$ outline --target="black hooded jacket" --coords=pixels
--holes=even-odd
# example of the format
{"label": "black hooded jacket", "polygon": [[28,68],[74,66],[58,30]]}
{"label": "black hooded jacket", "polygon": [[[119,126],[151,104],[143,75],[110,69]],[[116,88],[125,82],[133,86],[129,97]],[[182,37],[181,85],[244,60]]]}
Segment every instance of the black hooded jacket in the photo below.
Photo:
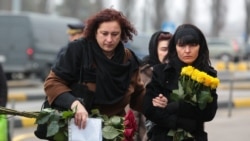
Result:
{"label": "black hooded jacket", "polygon": [[157,48],[158,44],[158,38],[163,31],[160,31],[156,32],[152,35],[150,40],[148,49],[149,53],[149,55],[143,58],[143,64],[149,64],[151,66],[155,66],[153,65],[159,64],[161,63],[158,58]]}
{"label": "black hooded jacket", "polygon": [[[184,65],[178,59],[174,62],[166,64],[162,64],[154,66],[152,80],[147,86],[146,94],[144,98],[143,110],[144,114],[149,120],[153,121],[156,125],[153,129],[153,135],[151,139],[153,141],[157,140],[172,141],[172,137],[166,135],[170,129],[174,129],[181,128],[193,134],[193,135],[197,141],[207,141],[207,136],[204,130],[204,122],[211,121],[214,117],[216,113],[217,109],[217,95],[216,90],[210,91],[213,98],[213,102],[209,103],[204,110],[200,110],[199,108],[195,107],[188,103],[181,101],[175,102],[170,100],[170,95],[173,90],[178,88],[178,77],[179,79],[181,69]],[[168,104],[164,109],[157,107],[152,106],[152,99],[158,95],[160,92],[169,99]],[[210,75],[216,77],[218,73],[214,69],[210,67],[210,68],[204,71]]]}

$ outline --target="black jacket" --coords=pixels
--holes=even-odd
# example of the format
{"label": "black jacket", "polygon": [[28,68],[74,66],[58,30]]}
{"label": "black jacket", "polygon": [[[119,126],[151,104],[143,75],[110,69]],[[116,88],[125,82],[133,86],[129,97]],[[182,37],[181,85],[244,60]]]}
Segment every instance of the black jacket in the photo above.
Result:
{"label": "black jacket", "polygon": [[5,107],[7,103],[7,95],[8,91],[7,86],[7,82],[6,77],[1,64],[0,65],[0,106],[1,106]]}
{"label": "black jacket", "polygon": [[[147,89],[146,94],[144,100],[143,110],[145,117],[157,124],[152,130],[152,134],[151,139],[153,141],[172,141],[172,137],[166,135],[170,129],[174,129],[181,128],[191,133],[195,137],[196,141],[207,141],[207,136],[204,130],[204,122],[211,121],[214,117],[216,113],[217,109],[217,97],[216,90],[211,91],[212,96],[213,98],[213,102],[209,103],[205,109],[201,110],[197,107],[191,105],[191,104],[181,101],[175,102],[170,100],[169,96],[172,91],[173,90],[178,88],[178,79],[180,75],[181,68],[181,64],[176,66],[169,64],[161,64],[155,66],[153,72],[152,81],[147,85]],[[160,94],[159,93],[163,94],[167,97],[168,101],[168,105],[164,109],[152,106],[152,99]],[[205,71],[210,75],[215,77],[218,73],[212,68],[208,68],[210,69]]]}

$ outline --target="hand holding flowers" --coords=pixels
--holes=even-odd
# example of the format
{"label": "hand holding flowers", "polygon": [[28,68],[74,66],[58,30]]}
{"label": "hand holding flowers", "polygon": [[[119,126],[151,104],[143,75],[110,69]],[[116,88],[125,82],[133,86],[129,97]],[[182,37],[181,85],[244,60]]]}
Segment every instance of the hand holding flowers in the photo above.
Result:
{"label": "hand holding flowers", "polygon": [[213,77],[204,72],[198,70],[191,66],[187,66],[182,68],[181,74],[178,86],[180,87],[176,90],[173,90],[173,92],[171,95],[171,99],[175,101],[183,100],[195,106],[196,105],[202,110],[206,108],[207,103],[209,103],[213,101],[213,99],[211,95],[211,90],[216,89],[220,82],[218,78]]}
{"label": "hand holding flowers", "polygon": [[[181,73],[178,84],[178,89],[172,91],[172,93],[169,97],[174,101],[179,101],[181,100],[185,102],[189,103],[194,106],[197,106],[200,110],[204,110],[206,108],[207,104],[213,101],[213,97],[211,95],[211,90],[212,90],[216,89],[220,82],[218,78],[217,77],[213,77],[204,72],[197,69],[191,66],[187,66],[182,68]],[[176,129],[178,130],[171,130],[168,132],[168,136],[173,136],[173,141],[180,141],[184,139],[191,138],[193,138],[191,134],[188,132],[180,128]]]}

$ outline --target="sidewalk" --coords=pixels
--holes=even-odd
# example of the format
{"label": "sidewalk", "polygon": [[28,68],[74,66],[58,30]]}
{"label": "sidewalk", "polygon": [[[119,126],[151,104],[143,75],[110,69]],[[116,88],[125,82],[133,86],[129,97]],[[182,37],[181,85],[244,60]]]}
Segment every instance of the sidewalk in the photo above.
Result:
{"label": "sidewalk", "polygon": [[249,141],[250,136],[249,134],[250,129],[249,131],[250,119],[249,121],[250,113],[250,109],[248,108],[238,108],[232,110],[232,114],[231,117],[228,117],[228,113],[227,109],[218,109],[217,113],[214,119],[211,121],[205,124],[205,129],[208,134],[208,140],[211,141]]}

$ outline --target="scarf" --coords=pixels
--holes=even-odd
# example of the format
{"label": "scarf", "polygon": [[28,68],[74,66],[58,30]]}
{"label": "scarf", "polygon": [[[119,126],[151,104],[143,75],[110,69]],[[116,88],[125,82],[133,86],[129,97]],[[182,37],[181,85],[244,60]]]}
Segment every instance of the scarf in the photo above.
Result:
{"label": "scarf", "polygon": [[[88,44],[90,44],[84,48],[86,52],[83,56],[84,65],[83,66],[84,70],[83,81],[91,81],[96,83],[95,104],[113,104],[121,100],[124,96],[127,90],[130,83],[131,77],[133,73],[138,67],[139,64],[134,55],[131,56],[124,64],[125,49],[121,41],[116,48],[114,55],[112,59],[108,59],[104,54],[102,50],[96,41],[89,41]],[[96,64],[96,67],[93,67],[93,64]]]}

